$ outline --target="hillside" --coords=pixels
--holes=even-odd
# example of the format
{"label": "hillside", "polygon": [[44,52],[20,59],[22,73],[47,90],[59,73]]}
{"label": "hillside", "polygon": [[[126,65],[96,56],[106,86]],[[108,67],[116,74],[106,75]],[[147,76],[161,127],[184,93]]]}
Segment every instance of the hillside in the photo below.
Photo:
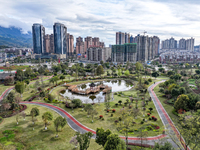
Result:
{"label": "hillside", "polygon": [[32,46],[32,36],[31,32],[26,33],[28,34],[23,34],[21,33],[21,29],[19,28],[12,27],[8,28],[2,27],[0,25],[0,45],[3,45],[11,47],[27,47],[31,48]]}

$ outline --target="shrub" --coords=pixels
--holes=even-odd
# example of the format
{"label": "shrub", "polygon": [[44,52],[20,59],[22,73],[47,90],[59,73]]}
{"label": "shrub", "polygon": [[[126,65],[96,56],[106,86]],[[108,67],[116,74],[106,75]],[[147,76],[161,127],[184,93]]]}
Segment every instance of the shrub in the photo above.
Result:
{"label": "shrub", "polygon": [[149,82],[146,80],[144,83],[144,84],[149,85]]}
{"label": "shrub", "polygon": [[116,110],[114,109],[112,111],[114,114]]}
{"label": "shrub", "polygon": [[155,121],[157,121],[157,118],[152,119]]}
{"label": "shrub", "polygon": [[145,121],[141,121],[141,124],[145,123],[143,122]]}
{"label": "shrub", "polygon": [[111,114],[111,117],[113,117],[113,114]]}
{"label": "shrub", "polygon": [[165,92],[163,88],[161,88],[160,87],[159,92],[164,93]]}
{"label": "shrub", "polygon": [[75,107],[78,107],[82,106],[82,101],[79,99],[75,99],[71,101],[73,102],[71,103],[75,104]]}
{"label": "shrub", "polygon": [[152,114],[148,113],[147,112],[147,116],[150,116]]}
{"label": "shrub", "polygon": [[158,126],[156,126],[155,129],[157,129],[157,130],[161,128]]}
{"label": "shrub", "polygon": [[152,111],[154,109],[150,107],[149,110]]}
{"label": "shrub", "polygon": [[117,108],[118,104],[118,103],[116,103],[115,105]]}
{"label": "shrub", "polygon": [[108,114],[110,110],[107,110],[107,112]]}
{"label": "shrub", "polygon": [[48,99],[51,103],[55,98],[56,97],[50,94],[48,94]]}
{"label": "shrub", "polygon": [[118,122],[118,120],[115,120],[116,125]]}
{"label": "shrub", "polygon": [[104,118],[101,119],[104,120]]}
{"label": "shrub", "polygon": [[177,114],[176,109],[173,109],[172,112],[174,115],[178,116],[178,112]]}
{"label": "shrub", "polygon": [[122,119],[123,118],[119,117],[119,121],[122,121]]}
{"label": "shrub", "polygon": [[150,82],[152,82],[152,79],[150,78],[147,80]]}
{"label": "shrub", "polygon": [[150,117],[153,119],[156,117],[154,116]]}
{"label": "shrub", "polygon": [[103,115],[100,115],[99,117],[100,119],[103,118]]}

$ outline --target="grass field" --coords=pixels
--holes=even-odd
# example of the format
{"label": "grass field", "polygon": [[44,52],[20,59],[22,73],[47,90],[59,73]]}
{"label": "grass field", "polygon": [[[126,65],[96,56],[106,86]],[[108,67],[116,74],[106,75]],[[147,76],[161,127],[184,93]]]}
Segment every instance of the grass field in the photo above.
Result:
{"label": "grass field", "polygon": [[[38,106],[30,105],[26,105],[29,107],[25,111],[28,115],[33,107],[37,107],[40,111],[40,116],[37,117],[37,121],[33,131],[33,126],[31,121],[31,117],[27,116],[25,121],[21,118],[18,125],[16,123],[16,116],[10,117],[11,118],[6,118],[2,124],[0,126],[0,138],[3,136],[1,132],[1,131],[8,130],[14,130],[15,132],[15,137],[14,139],[10,141],[2,142],[1,143],[2,148],[8,150],[21,149],[36,150],[34,149],[41,150],[56,150],[54,149],[63,150],[71,150],[75,147],[73,145],[69,143],[70,139],[74,136],[75,132],[76,131],[72,130],[67,124],[62,130],[62,132],[59,132],[59,138],[55,140],[55,134],[56,136],[55,129],[53,123],[53,121],[51,121],[47,131],[44,131],[44,123],[42,119],[42,114],[47,111],[51,111],[53,115],[53,119],[54,119],[59,116],[58,114],[53,111],[52,111],[47,108]],[[96,150],[101,148],[102,147],[95,143],[94,139],[92,139],[91,142],[89,150],[94,150],[94,146]]]}

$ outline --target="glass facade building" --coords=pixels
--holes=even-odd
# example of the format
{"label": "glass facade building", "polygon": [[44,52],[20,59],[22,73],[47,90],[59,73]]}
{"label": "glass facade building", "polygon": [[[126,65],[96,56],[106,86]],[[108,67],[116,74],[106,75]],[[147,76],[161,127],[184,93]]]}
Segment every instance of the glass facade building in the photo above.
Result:
{"label": "glass facade building", "polygon": [[54,49],[56,54],[67,54],[67,27],[64,25],[60,23],[55,23],[53,27],[54,35]]}
{"label": "glass facade building", "polygon": [[33,24],[32,28],[33,44],[34,53],[36,54],[40,54],[45,52],[44,35],[45,37],[45,28],[40,24]]}

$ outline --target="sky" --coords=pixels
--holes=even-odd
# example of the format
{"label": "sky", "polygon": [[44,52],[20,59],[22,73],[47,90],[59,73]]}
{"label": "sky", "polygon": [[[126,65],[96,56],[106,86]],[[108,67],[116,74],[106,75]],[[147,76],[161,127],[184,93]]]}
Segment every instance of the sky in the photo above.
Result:
{"label": "sky", "polygon": [[75,38],[79,36],[86,37],[86,36],[99,37],[101,41],[105,42],[106,46],[110,44],[115,44],[115,35],[117,31],[127,32],[134,36],[138,34],[143,34],[144,30],[147,31],[147,36],[157,36],[162,40],[168,39],[173,37],[177,40],[183,38],[187,39],[188,38],[195,37],[195,46],[200,44],[200,0],[0,0],[0,26],[7,27],[14,26],[22,29],[23,34],[28,32],[26,31],[32,31],[32,23],[41,23],[45,28],[45,32],[49,34],[53,33],[53,24],[56,22],[64,23],[67,27],[67,32],[75,36]]}

